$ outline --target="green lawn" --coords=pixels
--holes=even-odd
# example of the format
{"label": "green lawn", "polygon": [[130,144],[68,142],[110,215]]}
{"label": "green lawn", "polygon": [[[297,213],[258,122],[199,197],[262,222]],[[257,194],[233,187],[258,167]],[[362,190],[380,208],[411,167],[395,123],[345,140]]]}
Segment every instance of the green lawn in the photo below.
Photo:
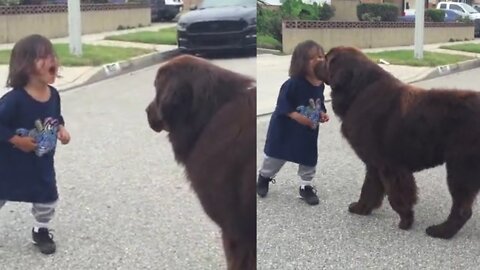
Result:
{"label": "green lawn", "polygon": [[277,40],[271,36],[269,35],[262,34],[258,34],[257,37],[257,47],[259,48],[272,49],[277,50],[281,50],[282,48],[282,44]]}
{"label": "green lawn", "polygon": [[176,45],[177,43],[177,34],[175,26],[170,28],[165,28],[158,31],[145,31],[120,35],[109,36],[105,38],[111,40],[134,42],[153,44]]}
{"label": "green lawn", "polygon": [[[68,44],[53,44],[62,66],[97,66],[105,64],[124,60],[152,52],[151,50],[132,48],[126,48],[109,46],[83,45],[83,54],[80,58],[69,54],[69,48]],[[0,50],[0,64],[9,64],[10,50]]]}
{"label": "green lawn", "polygon": [[473,58],[466,56],[432,52],[424,51],[424,58],[421,60],[415,59],[413,50],[398,50],[394,51],[387,51],[375,53],[367,53],[368,57],[377,62],[381,59],[385,60],[391,64],[397,65],[418,66],[423,66],[434,67],[444,65],[451,64],[468,60]]}
{"label": "green lawn", "polygon": [[0,50],[0,64],[5,64],[9,65],[10,57],[10,52],[12,51],[8,50]]}
{"label": "green lawn", "polygon": [[440,48],[445,49],[461,51],[468,52],[476,53],[480,53],[480,44],[476,43],[464,43],[466,44],[462,44],[445,46],[440,47]]}

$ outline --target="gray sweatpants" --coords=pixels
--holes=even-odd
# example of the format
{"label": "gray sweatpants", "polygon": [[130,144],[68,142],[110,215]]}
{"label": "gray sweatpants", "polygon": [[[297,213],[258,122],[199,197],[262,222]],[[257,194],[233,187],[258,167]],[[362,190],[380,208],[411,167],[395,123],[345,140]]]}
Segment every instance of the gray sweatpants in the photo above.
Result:
{"label": "gray sweatpants", "polygon": [[[276,175],[287,161],[266,156],[265,157],[262,166],[259,172],[260,175],[264,177],[271,178],[275,177]],[[312,185],[312,181],[315,175],[316,171],[316,166],[310,167],[312,166],[306,166],[300,164],[298,168],[298,174],[300,177],[300,186],[304,186]]]}
{"label": "gray sweatpants", "polygon": [[[36,222],[35,221],[34,227],[43,228],[48,228],[48,223],[53,219],[55,212],[57,201],[49,203],[33,203],[31,212],[34,217]],[[7,201],[1,201],[0,199],[0,209],[5,205]]]}

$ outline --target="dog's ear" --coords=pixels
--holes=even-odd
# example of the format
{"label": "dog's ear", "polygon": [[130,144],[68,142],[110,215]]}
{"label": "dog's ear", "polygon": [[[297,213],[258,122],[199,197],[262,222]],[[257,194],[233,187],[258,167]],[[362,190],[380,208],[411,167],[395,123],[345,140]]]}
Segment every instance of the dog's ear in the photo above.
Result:
{"label": "dog's ear", "polygon": [[163,93],[159,98],[160,112],[162,116],[163,120],[170,128],[174,128],[174,126],[183,123],[187,122],[191,115],[191,111],[193,99],[193,93],[191,83],[186,79],[177,78],[174,76],[168,80],[168,84],[164,86]]}

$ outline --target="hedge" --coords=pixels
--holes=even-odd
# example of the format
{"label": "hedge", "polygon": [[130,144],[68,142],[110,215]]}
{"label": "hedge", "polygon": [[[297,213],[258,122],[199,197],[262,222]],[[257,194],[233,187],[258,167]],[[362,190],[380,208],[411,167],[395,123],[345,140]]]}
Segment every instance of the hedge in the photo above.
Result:
{"label": "hedge", "polygon": [[425,21],[440,22],[444,22],[445,20],[445,11],[440,9],[427,9],[425,12]]}
{"label": "hedge", "polygon": [[357,5],[357,16],[360,21],[377,21],[375,20],[384,21],[397,21],[398,15],[399,15],[399,11],[398,7],[392,4],[374,4],[366,3]]}

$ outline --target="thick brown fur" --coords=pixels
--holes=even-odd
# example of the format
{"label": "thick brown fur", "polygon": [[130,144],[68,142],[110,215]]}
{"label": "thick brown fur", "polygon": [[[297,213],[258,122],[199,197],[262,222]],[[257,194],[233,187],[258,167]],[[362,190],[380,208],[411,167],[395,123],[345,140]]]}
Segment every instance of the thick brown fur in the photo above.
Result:
{"label": "thick brown fur", "polygon": [[243,270],[256,269],[256,206],[255,193],[256,147],[256,88],[252,79],[216,66],[205,60],[191,56],[181,56],[173,59],[159,69],[155,80],[156,96],[147,109],[148,119],[151,128],[158,132],[164,130],[168,131],[176,160],[185,166],[187,175],[206,213],[221,229],[228,269]]}
{"label": "thick brown fur", "polygon": [[352,203],[349,207],[350,212],[367,216],[372,210],[381,206],[384,196],[387,195],[390,204],[400,217],[399,227],[404,230],[411,228],[414,220],[413,207],[417,199],[415,179],[412,173],[425,169],[430,168],[446,163],[448,185],[453,201],[451,212],[446,221],[438,225],[431,226],[425,231],[432,237],[448,239],[454,236],[472,216],[472,205],[480,187],[480,94],[470,91],[439,89],[426,90],[402,83],[369,59],[357,49],[346,47],[336,47],[327,53],[325,60],[316,67],[316,75],[332,87],[332,109],[342,122],[341,129],[342,133],[358,156],[366,164],[366,175],[358,202]]}

